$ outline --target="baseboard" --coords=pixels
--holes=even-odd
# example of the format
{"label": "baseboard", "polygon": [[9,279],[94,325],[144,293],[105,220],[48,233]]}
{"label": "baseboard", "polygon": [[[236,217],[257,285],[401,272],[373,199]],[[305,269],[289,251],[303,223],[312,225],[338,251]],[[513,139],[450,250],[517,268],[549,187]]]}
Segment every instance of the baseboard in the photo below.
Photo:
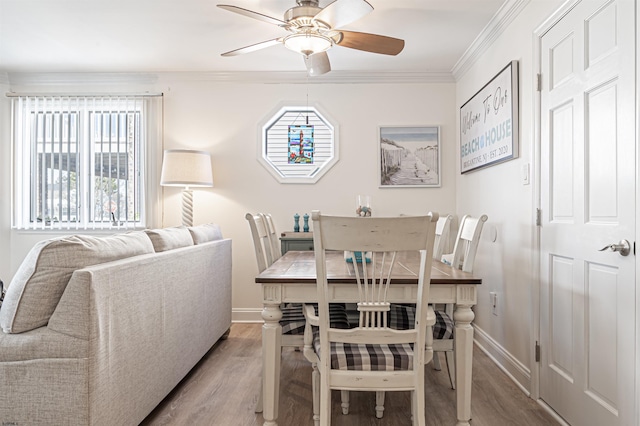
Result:
{"label": "baseboard", "polygon": [[262,323],[263,321],[261,313],[262,313],[262,309],[250,308],[233,308],[232,311],[232,322],[237,323]]}
{"label": "baseboard", "polygon": [[531,371],[522,363],[483,330],[475,325],[473,325],[474,329],[474,342],[501,370],[506,373],[522,391],[528,396],[530,396]]}
{"label": "baseboard", "polygon": [[538,399],[536,402],[550,415],[558,422],[560,426],[572,426],[568,423],[561,417],[548,405],[542,400]]}

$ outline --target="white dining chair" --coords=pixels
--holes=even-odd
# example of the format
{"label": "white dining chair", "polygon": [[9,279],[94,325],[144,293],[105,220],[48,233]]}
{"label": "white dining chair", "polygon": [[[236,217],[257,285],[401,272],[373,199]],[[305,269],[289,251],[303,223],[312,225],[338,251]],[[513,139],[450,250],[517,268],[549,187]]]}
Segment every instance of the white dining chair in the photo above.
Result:
{"label": "white dining chair", "polygon": [[[354,391],[376,391],[376,395],[383,398],[386,391],[411,391],[413,425],[425,425],[425,392],[424,365],[432,359],[432,327],[435,323],[435,313],[428,303],[437,213],[410,217],[367,218],[326,216],[315,210],[313,214],[318,303],[316,312],[314,306],[306,305],[304,311],[307,321],[304,337],[304,355],[312,364],[313,409],[315,425],[329,425],[331,421],[331,390]],[[371,253],[371,262],[346,264],[353,269],[359,296],[358,304],[359,322],[357,327],[348,329],[332,327],[328,307],[341,293],[330,292],[324,253],[331,250],[346,251],[351,259],[356,259],[355,252]],[[398,260],[402,258],[404,251],[420,251],[421,273],[419,277],[414,323],[410,329],[399,330],[389,326],[391,305],[388,300],[391,271]]]}
{"label": "white dining chair", "polygon": [[263,271],[274,262],[274,258],[264,217],[261,213],[255,214],[247,213],[245,217],[249,224],[256,257],[259,274]]}
{"label": "white dining chair", "polygon": [[435,259],[440,260],[443,254],[447,253],[449,248],[451,224],[452,220],[452,215],[448,214],[448,215],[439,217],[438,221],[436,225],[435,234],[433,257]]}
{"label": "white dining chair", "polygon": [[[488,219],[488,215],[482,215],[476,218],[466,214],[461,220],[457,236],[455,241],[453,253],[443,255],[440,260],[466,272],[472,273],[481,234],[484,224]],[[436,308],[436,324],[434,328],[434,367],[437,371],[441,369],[438,355],[439,351],[444,353],[450,380],[451,386],[455,390],[455,358],[454,353],[455,349],[453,336],[454,328],[453,312],[454,308],[454,304],[446,304],[443,309]]]}
{"label": "white dining chair", "polygon": [[[245,217],[249,224],[259,273],[263,272],[270,265],[282,256],[277,245],[277,236],[272,218],[270,214],[257,213],[258,214],[247,213]],[[304,343],[303,338],[305,323],[304,315],[302,311],[302,305],[294,305],[290,306],[281,306],[282,316],[280,323],[282,328],[281,347],[287,347],[302,348]],[[262,386],[260,386],[260,393],[255,412],[262,412]],[[275,245],[270,236],[274,234],[276,242]]]}
{"label": "white dining chair", "polygon": [[282,253],[276,229],[272,215],[268,213],[259,213],[262,215],[266,228],[268,238],[271,249],[272,260],[275,261],[281,257]]}
{"label": "white dining chair", "polygon": [[[437,260],[441,260],[443,254],[448,253],[450,242],[450,238],[452,215],[449,214],[444,216],[440,216],[436,225],[434,245],[433,258]],[[441,370],[440,360],[436,353],[433,359],[434,368],[437,370]],[[438,329],[442,329],[443,324],[446,320],[440,317],[436,317],[436,326]],[[440,335],[439,331],[436,335]],[[446,329],[446,324],[444,324],[444,325]],[[433,337],[437,339],[437,336]],[[439,305],[436,309],[440,307]]]}

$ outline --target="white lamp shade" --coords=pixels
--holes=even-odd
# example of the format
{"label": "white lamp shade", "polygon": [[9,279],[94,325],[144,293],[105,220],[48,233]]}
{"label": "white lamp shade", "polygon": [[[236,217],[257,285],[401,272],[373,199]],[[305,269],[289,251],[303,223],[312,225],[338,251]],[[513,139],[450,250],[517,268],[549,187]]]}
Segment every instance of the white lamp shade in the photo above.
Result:
{"label": "white lamp shade", "polygon": [[211,157],[210,153],[203,151],[176,149],[164,150],[164,154],[160,185],[165,186],[200,187],[213,187],[213,182],[211,162]]}

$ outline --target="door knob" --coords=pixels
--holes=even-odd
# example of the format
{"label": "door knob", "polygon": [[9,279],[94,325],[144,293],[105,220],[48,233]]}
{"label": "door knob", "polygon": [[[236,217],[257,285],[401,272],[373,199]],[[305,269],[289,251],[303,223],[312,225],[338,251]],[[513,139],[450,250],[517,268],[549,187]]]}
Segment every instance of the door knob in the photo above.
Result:
{"label": "door knob", "polygon": [[630,251],[630,244],[628,240],[624,239],[619,242],[619,243],[615,244],[611,244],[606,246],[599,250],[600,251],[610,250],[610,251],[614,252],[618,252],[621,256],[625,256],[629,255]]}

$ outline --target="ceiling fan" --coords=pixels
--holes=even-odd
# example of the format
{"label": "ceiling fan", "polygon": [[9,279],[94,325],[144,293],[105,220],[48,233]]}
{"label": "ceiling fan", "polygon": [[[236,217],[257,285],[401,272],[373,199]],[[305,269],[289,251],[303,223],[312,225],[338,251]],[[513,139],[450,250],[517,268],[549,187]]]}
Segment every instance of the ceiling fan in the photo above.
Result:
{"label": "ceiling fan", "polygon": [[326,51],[335,45],[379,54],[396,55],[404,49],[404,40],[380,35],[338,29],[361,18],[372,11],[373,7],[366,0],[336,0],[323,8],[319,8],[319,0],[296,0],[297,6],[286,11],[282,20],[236,6],[219,4],[220,8],[282,27],[291,34],[274,39],[251,45],[223,53],[222,56],[233,56],[248,53],[279,44],[303,55],[309,75],[314,76],[324,74],[331,70],[329,59]]}

